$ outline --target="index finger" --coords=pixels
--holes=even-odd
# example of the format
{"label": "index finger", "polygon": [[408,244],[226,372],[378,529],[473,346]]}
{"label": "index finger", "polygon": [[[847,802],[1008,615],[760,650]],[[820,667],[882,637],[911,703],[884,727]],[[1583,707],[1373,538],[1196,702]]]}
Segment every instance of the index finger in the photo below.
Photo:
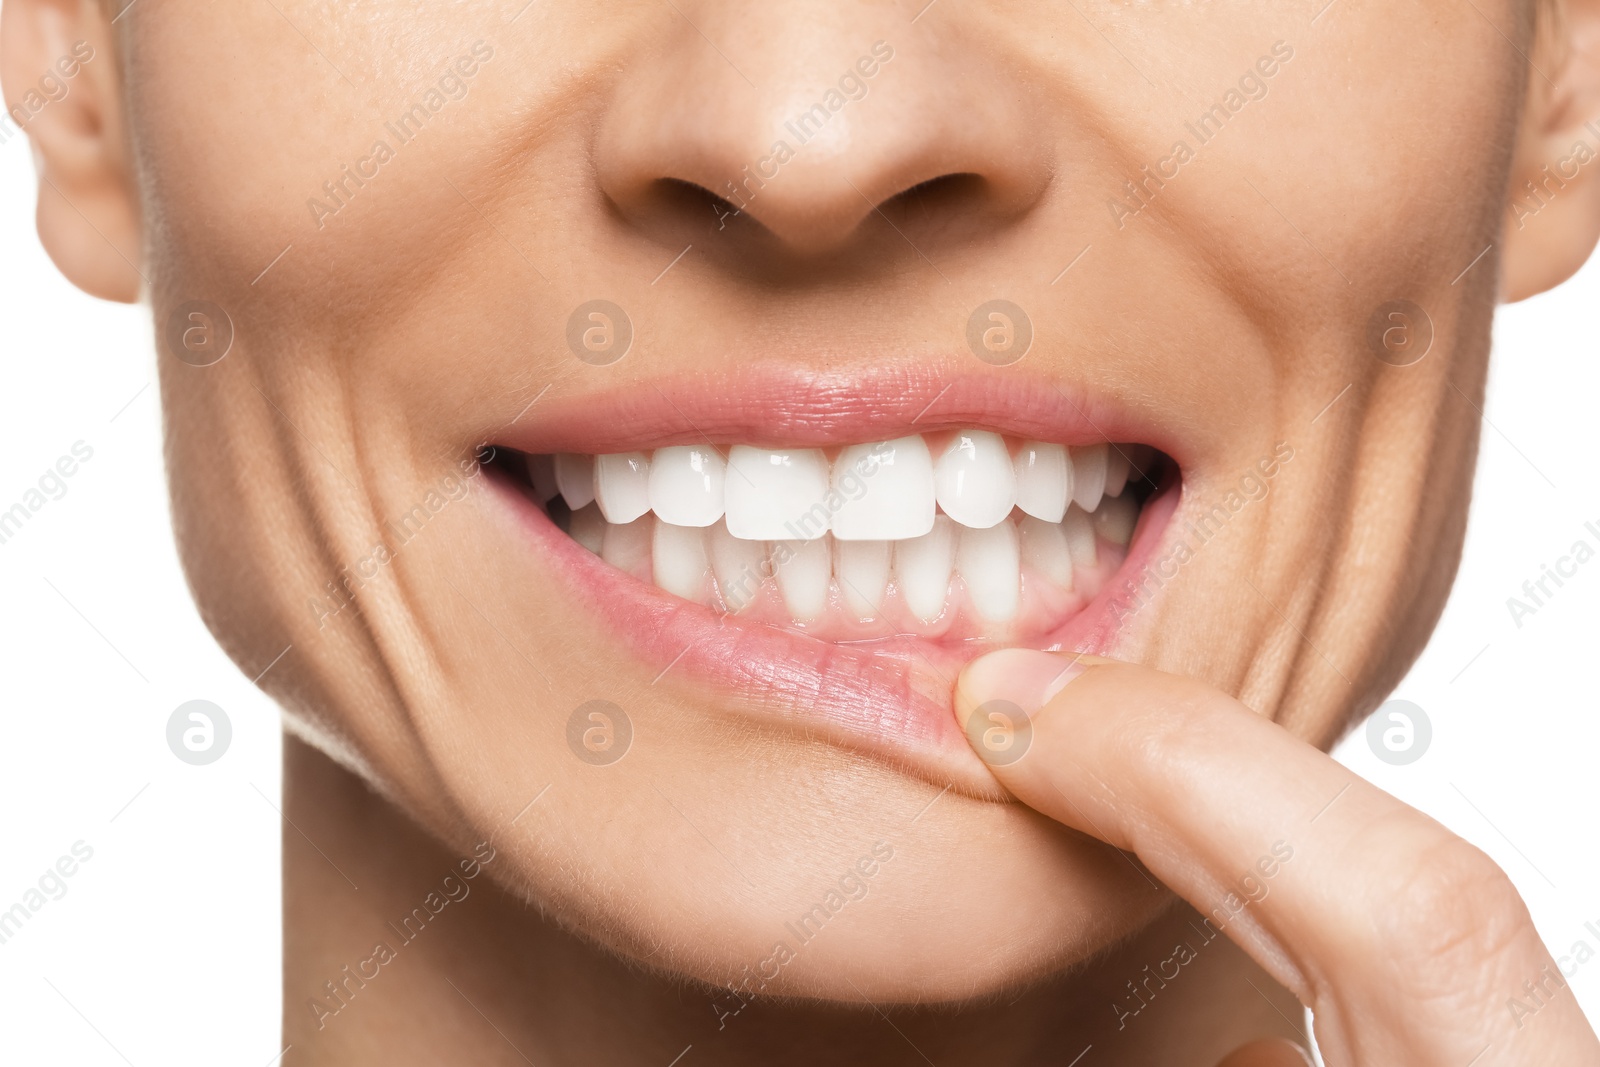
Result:
{"label": "index finger", "polygon": [[996,776],[1018,799],[1056,820],[1136,854],[1149,869],[1314,1010],[1329,1062],[1395,1062],[1396,1041],[1446,1062],[1471,1063],[1489,1045],[1568,1048],[1574,1034],[1591,1034],[1571,994],[1550,1001],[1551,1016],[1524,1030],[1505,1003],[1554,969],[1517,892],[1484,853],[1232,698],[1196,681],[1127,664],[1027,650],[1004,650],[970,663],[957,685],[956,708],[980,755],[985,755],[984,730],[1017,727],[1027,735],[1026,751],[989,761]]}

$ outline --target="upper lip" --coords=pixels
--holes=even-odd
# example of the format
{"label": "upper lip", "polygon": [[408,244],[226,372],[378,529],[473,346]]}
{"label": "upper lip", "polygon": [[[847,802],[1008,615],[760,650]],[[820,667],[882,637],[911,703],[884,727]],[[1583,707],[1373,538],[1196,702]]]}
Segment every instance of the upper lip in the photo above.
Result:
{"label": "upper lip", "polygon": [[1183,464],[1182,444],[1170,438],[1155,419],[1118,399],[1076,384],[1061,384],[1016,370],[974,372],[917,361],[864,370],[833,370],[765,365],[747,370],[649,376],[624,385],[585,390],[575,398],[541,396],[510,425],[492,434],[485,443],[532,454],[561,452],[607,454],[689,443],[743,443],[772,448],[815,447],[893,439],[909,434],[961,428],[987,429],[1013,437],[1076,445],[1105,441],[1150,444]]}

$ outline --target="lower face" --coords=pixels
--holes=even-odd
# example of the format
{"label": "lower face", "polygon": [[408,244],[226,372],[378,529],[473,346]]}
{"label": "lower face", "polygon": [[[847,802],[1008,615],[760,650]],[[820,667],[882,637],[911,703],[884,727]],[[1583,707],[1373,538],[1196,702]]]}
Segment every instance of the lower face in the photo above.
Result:
{"label": "lower face", "polygon": [[[950,710],[955,672],[1000,644],[1095,652],[1207,678],[1319,745],[1378,699],[1421,647],[1455,567],[1494,295],[1495,252],[1456,277],[1497,236],[1522,84],[1520,61],[1493,26],[1442,17],[1443,4],[1226,13],[1088,4],[1082,14],[1020,3],[906,13],[876,5],[715,12],[720,51],[670,7],[488,4],[464,13],[381,6],[368,18],[290,2],[282,16],[171,2],[126,22],[123,56],[154,271],[157,331],[195,299],[224,309],[233,345],[218,363],[162,357],[174,503],[183,557],[208,624],[251,677],[289,647],[264,681],[295,725],[452,846],[494,841],[498,877],[614,951],[718,985],[760,972],[764,990],[832,999],[953,1000],[1024,982],[1081,961],[1149,920],[1163,902],[1121,856],[1007,801]],[[882,40],[894,53],[841,115],[832,147],[801,156],[743,203],[685,196],[669,161],[742,158],[713,136],[760,112],[749,159],[764,158],[789,101],[817,96]],[[892,197],[832,236],[761,225],[880,157],[879,130],[925,130],[945,172],[979,175]],[[475,73],[403,142],[388,121],[468,54]],[[1425,358],[1397,358],[1371,330],[1400,299],[1422,310]],[[1522,8],[1507,1],[1485,12],[1516,36]],[[962,141],[963,115],[982,116],[985,143]],[[1027,936],[996,936],[996,904]]]}

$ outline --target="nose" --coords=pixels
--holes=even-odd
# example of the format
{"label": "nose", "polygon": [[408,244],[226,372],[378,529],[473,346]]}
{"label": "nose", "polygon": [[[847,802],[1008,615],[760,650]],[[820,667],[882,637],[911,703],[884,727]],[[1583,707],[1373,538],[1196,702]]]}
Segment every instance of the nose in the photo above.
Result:
{"label": "nose", "polygon": [[940,19],[939,28],[883,18],[891,4],[757,4],[677,1],[677,17],[649,57],[625,67],[594,142],[597,181],[624,220],[666,243],[699,240],[710,246],[756,242],[796,258],[834,255],[862,239],[864,221],[879,214],[905,236],[926,235],[929,240],[994,227],[1025,212],[1049,183],[1048,148],[1019,75],[975,51],[955,18]]}

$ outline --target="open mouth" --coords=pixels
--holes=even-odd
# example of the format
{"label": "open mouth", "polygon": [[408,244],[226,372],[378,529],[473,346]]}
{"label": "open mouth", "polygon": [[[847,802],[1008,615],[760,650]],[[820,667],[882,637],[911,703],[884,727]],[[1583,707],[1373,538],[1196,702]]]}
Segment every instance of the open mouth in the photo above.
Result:
{"label": "open mouth", "polygon": [[1010,438],[985,430],[964,428],[826,448],[768,449],[745,444],[687,444],[605,455],[514,453],[508,471],[571,539],[619,571],[714,612],[790,629],[823,641],[863,643],[904,636],[938,643],[1041,641],[1082,610],[1123,563],[1143,506],[1164,474],[1166,458],[1148,446],[1121,442],[1076,446]]}
{"label": "open mouth", "polygon": [[565,590],[574,616],[585,615],[615,636],[618,658],[596,654],[592,684],[603,692],[626,660],[637,661],[652,685],[688,686],[701,708],[757,716],[884,757],[935,782],[991,797],[998,788],[965,739],[951,709],[952,683],[964,663],[999,643],[1114,654],[1125,631],[1115,602],[1131,576],[1153,558],[1182,494],[1182,474],[1159,425],[1114,405],[1037,381],[941,374],[936,367],[891,366],[863,372],[769,371],[625,384],[519,422],[490,439],[489,479],[516,533],[529,544],[529,579]]}

